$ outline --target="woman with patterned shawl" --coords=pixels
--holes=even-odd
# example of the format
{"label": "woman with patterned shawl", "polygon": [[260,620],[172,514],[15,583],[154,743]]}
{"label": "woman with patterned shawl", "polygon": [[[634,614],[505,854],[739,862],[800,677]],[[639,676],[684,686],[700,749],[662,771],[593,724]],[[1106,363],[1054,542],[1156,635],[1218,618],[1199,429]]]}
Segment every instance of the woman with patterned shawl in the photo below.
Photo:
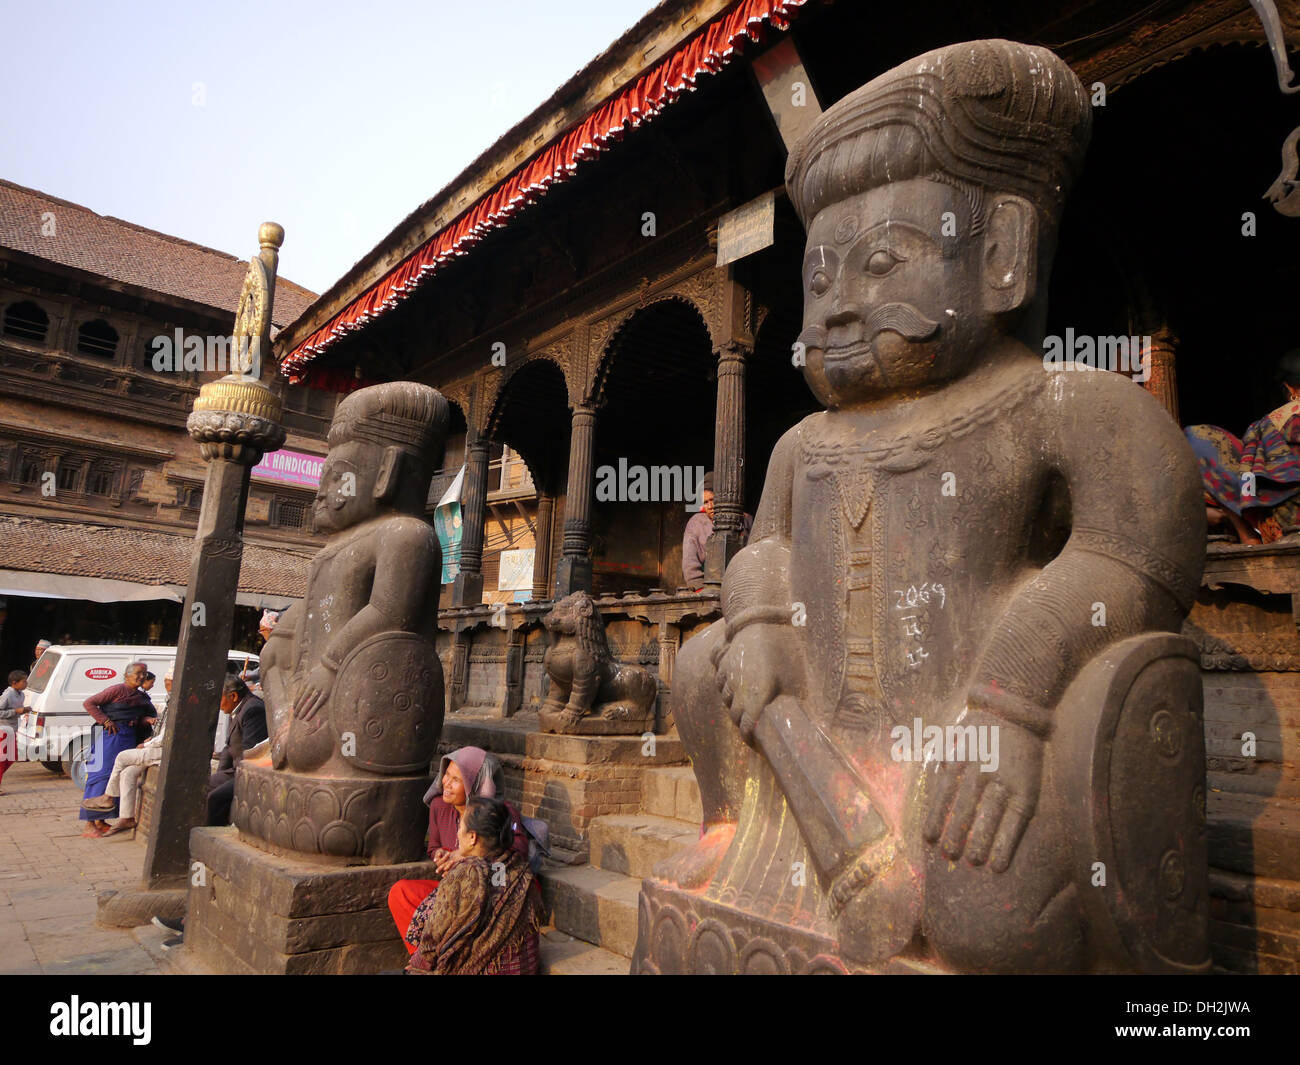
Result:
{"label": "woman with patterned shawl", "polygon": [[458,850],[462,857],[441,880],[438,890],[416,909],[408,934],[418,944],[406,971],[418,975],[537,975],[539,967],[539,932],[542,915],[541,892],[525,858],[512,848],[514,817],[502,800],[477,796],[469,799],[458,828]]}
{"label": "woman with patterned shawl", "polygon": [[1186,427],[1184,432],[1198,460],[1206,496],[1207,516],[1211,525],[1229,522],[1242,544],[1270,543],[1282,537],[1287,526],[1295,526],[1300,509],[1296,498],[1300,493],[1300,353],[1293,353],[1282,360],[1283,379],[1288,401],[1251,425],[1240,439],[1218,426],[1200,425]]}
{"label": "woman with patterned shawl", "polygon": [[[501,789],[501,769],[496,759],[482,748],[467,746],[443,756],[435,780],[423,799],[429,810],[427,852],[440,878],[459,860],[458,828],[468,800],[474,796],[497,797]],[[409,933],[410,922],[418,907],[428,902],[439,885],[439,879],[404,879],[396,882],[388,893],[388,905],[399,933],[403,934],[409,952],[415,952],[417,942]],[[527,860],[529,848],[522,818],[507,802],[515,826],[513,847]]]}

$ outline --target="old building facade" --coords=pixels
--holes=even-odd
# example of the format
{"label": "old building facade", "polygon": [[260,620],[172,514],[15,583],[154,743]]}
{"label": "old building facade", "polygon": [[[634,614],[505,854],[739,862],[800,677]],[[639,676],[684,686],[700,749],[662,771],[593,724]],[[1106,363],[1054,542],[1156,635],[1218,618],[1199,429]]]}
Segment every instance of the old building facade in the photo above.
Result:
{"label": "old building facade", "polygon": [[[176,639],[205,474],[203,459],[184,427],[199,385],[229,368],[228,342],[246,263],[234,257],[109,217],[33,190],[0,180],[0,496],[4,527],[0,540],[0,587],[8,609],[0,643],[7,669],[28,664],[35,639],[166,644]],[[290,435],[285,449],[255,470],[247,517],[249,550],[241,583],[239,639],[253,648],[259,606],[283,606],[298,596],[313,542],[309,506],[335,396],[282,383]],[[309,304],[314,294],[282,278],[276,292],[275,322],[285,324]]]}

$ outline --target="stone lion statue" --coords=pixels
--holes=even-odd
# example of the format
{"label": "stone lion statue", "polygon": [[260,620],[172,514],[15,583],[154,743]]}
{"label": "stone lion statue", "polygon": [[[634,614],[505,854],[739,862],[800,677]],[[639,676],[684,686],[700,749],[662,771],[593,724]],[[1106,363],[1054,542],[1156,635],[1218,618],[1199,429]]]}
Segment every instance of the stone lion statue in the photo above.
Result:
{"label": "stone lion statue", "polygon": [[588,592],[578,591],[557,602],[542,621],[553,637],[543,661],[550,680],[549,694],[539,714],[542,730],[551,732],[593,734],[638,734],[653,729],[657,683],[654,675],[642,668],[615,662],[608,647],[603,621]]}

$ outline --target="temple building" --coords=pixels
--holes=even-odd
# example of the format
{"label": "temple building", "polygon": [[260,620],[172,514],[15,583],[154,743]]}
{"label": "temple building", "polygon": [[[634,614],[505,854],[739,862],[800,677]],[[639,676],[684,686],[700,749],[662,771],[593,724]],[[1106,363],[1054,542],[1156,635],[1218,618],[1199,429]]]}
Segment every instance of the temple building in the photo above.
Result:
{"label": "temple building", "polygon": [[[996,36],[1050,47],[1069,63],[1093,97],[1093,133],[1081,181],[1067,203],[1050,295],[1047,335],[1131,340],[1147,361],[1103,365],[1156,395],[1155,416],[1240,431],[1282,403],[1276,368],[1299,345],[1296,158],[1281,151],[1300,109],[1278,86],[1289,71],[1256,12],[1239,0],[1176,0],[1140,11],[1116,0],[1079,4],[918,0],[905,8],[808,0],[665,0],[393,230],[329,290],[310,302],[279,295],[276,352],[283,377],[323,397],[375,382],[408,379],[437,387],[453,406],[453,439],[429,498],[432,511],[459,474],[457,569],[444,589],[438,621],[450,706],[443,737],[487,746],[503,755],[525,814],[545,817],[580,872],[556,889],[558,913],[573,899],[570,933],[627,957],[624,878],[640,876],[635,859],[612,865],[612,818],[639,812],[674,823],[680,839],[697,832],[669,716],[674,658],[681,643],[720,615],[719,583],[755,509],[774,443],[818,404],[799,371],[804,232],[784,189],[787,151],[823,109],[902,60],[950,42]],[[1204,679],[1214,963],[1230,971],[1300,972],[1300,773],[1300,538],[1292,533],[1265,545],[1207,542],[1205,576],[1184,631],[1198,643]],[[582,588],[593,592],[616,656],[657,676],[659,760],[602,791],[568,748],[525,741],[545,692],[543,613],[552,602]],[[713,471],[713,529],[701,588],[686,585],[681,555],[696,471]],[[500,586],[503,557],[517,543],[534,552],[527,601]],[[1125,440],[1078,440],[1124,492]],[[1300,3],[1278,2],[1281,32],[1300,41]],[[80,318],[59,311],[64,347],[75,348]],[[52,373],[20,366],[6,336],[5,364],[49,385]],[[116,374],[135,379],[123,354]]]}
{"label": "temple building", "polygon": [[[246,264],[230,255],[162,234],[10,182],[0,181],[0,536],[0,595],[7,609],[0,638],[6,669],[28,665],[37,638],[68,642],[170,644],[177,639],[204,479],[204,462],[184,426],[200,384],[229,369],[229,341]],[[311,532],[310,512],[336,395],[290,385],[281,378],[289,442],[255,469],[247,508],[245,552],[235,639],[253,651],[261,607],[284,607],[300,597],[308,559],[321,540]],[[315,295],[283,278],[276,290],[275,321],[281,326],[301,314]]]}

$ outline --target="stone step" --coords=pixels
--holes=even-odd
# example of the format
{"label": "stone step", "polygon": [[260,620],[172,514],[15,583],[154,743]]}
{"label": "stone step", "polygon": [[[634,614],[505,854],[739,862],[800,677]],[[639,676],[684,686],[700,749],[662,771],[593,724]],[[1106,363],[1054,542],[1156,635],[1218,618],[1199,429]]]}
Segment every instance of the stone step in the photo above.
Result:
{"label": "stone step", "polygon": [[549,909],[553,926],[560,931],[629,959],[635,948],[637,933],[637,911],[641,880],[585,865],[574,868],[546,868],[541,875],[543,895]]}
{"label": "stone step", "polygon": [[627,975],[629,971],[629,959],[571,936],[551,926],[542,930],[540,946],[541,975]]}
{"label": "stone step", "polygon": [[702,813],[698,785],[692,768],[687,766],[650,769],[643,775],[643,790],[642,809],[648,814],[690,822],[697,826],[702,822]]}
{"label": "stone step", "polygon": [[649,814],[604,815],[593,820],[589,827],[590,863],[599,869],[632,877],[639,880],[650,876],[656,865],[699,840],[699,828],[684,821]]}

